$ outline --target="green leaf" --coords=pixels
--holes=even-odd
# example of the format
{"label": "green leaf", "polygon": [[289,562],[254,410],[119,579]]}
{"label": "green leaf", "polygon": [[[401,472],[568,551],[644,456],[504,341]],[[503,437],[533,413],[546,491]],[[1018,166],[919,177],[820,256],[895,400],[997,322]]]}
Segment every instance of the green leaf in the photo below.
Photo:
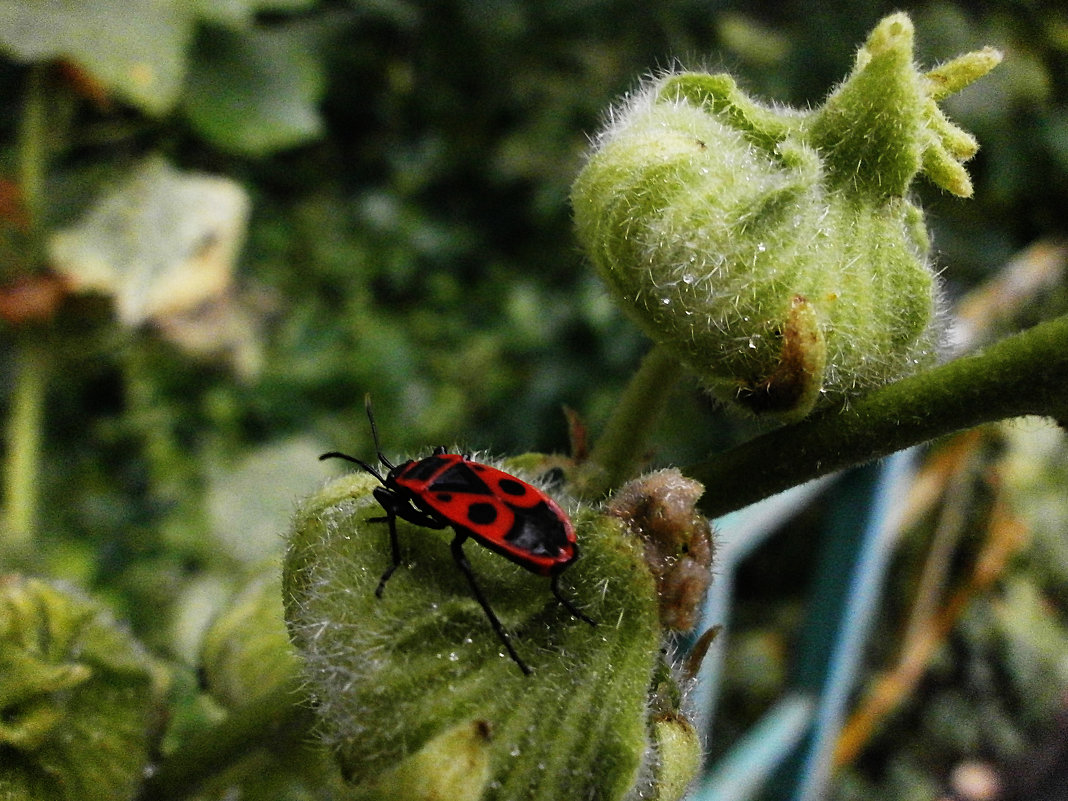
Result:
{"label": "green leaf", "polygon": [[187,52],[193,38],[194,16],[186,4],[175,0],[94,0],[90,2],[67,0],[0,0],[0,49],[16,61],[29,62],[64,59],[75,63],[126,101],[153,115],[164,114],[176,104],[185,74]]}
{"label": "green leaf", "polygon": [[226,294],[231,285],[234,263],[244,231],[250,201],[237,183],[214,176],[178,171],[159,158],[150,158],[131,173],[128,179],[98,201],[76,225],[56,233],[50,241],[50,254],[56,270],[68,279],[76,290],[113,295],[120,321],[134,327],[150,319],[157,321],[172,318]]}
{"label": "green leaf", "polygon": [[313,139],[321,133],[322,123],[317,106],[324,87],[324,77],[321,65],[306,43],[302,32],[292,29],[271,30],[253,29],[238,31],[210,28],[198,41],[190,73],[185,111],[192,124],[219,147],[247,155],[263,155]]}

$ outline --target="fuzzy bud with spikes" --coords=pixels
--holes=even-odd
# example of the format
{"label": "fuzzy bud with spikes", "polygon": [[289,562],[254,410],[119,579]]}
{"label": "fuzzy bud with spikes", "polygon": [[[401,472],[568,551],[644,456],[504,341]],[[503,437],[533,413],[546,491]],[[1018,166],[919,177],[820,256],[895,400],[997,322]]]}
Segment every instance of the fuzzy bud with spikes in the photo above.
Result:
{"label": "fuzzy bud with spikes", "polygon": [[967,197],[973,188],[961,163],[976,152],[975,139],[948,121],[936,103],[986,73],[1001,59],[994,49],[971,53],[923,74],[913,62],[913,26],[900,12],[881,20],[859,52],[852,72],[818,109],[799,111],[758,103],[744,94],[727,74],[669,73],[648,84],[614,112],[572,190],[578,238],[611,290],[653,340],[667,347],[723,401],[738,408],[790,420],[805,416],[822,397],[834,403],[934,362],[939,345],[939,289],[928,258],[929,245],[922,212],[906,195],[913,180],[920,173],[948,192]]}

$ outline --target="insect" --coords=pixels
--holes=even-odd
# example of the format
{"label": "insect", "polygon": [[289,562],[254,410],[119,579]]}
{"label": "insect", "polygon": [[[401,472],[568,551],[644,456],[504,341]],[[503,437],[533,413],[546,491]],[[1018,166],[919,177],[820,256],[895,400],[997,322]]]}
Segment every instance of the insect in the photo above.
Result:
{"label": "insect", "polygon": [[462,547],[469,538],[535,574],[550,577],[550,591],[571,615],[592,625],[597,623],[580,611],[560,592],[559,575],[579,557],[574,528],[566,513],[545,492],[495,467],[472,461],[467,454],[449,453],[440,445],[427,457],[394,465],[382,453],[369,395],[364,399],[378,460],[387,470],[384,476],[374,465],[340,452],[323,453],[319,459],[338,458],[355,463],[382,483],[372,492],[386,514],[369,522],[387,522],[392,560],[379,582],[374,595],[380,599],[389,578],[401,564],[396,525],[396,518],[432,529],[452,528],[455,534],[450,547],[454,561],[465,575],[472,592],[507,651],[525,675],[532,671],[517,654],[506,629],[500,622],[480,588]]}

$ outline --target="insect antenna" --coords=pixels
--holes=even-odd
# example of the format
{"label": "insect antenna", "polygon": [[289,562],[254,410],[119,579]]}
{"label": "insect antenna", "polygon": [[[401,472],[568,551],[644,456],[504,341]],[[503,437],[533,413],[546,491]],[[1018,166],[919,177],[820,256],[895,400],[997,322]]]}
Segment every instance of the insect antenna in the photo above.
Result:
{"label": "insect antenna", "polygon": [[376,468],[360,459],[344,453],[334,451],[322,454],[318,457],[320,461],[331,458],[339,458],[356,464],[372,475],[382,483],[385,484],[385,480]]}
{"label": "insect antenna", "polygon": [[393,470],[395,466],[384,456],[380,444],[377,428],[373,414],[370,392],[365,395],[365,408],[370,424],[373,440],[378,457],[381,463],[389,470]]}

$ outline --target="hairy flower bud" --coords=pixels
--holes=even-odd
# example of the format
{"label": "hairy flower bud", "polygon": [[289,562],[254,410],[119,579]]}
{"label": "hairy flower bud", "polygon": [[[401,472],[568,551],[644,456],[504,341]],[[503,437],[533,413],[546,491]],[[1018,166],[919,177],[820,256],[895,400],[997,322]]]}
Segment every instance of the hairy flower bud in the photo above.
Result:
{"label": "hairy flower bud", "polygon": [[374,592],[392,557],[382,508],[372,494],[379,482],[367,474],[354,474],[332,482],[303,503],[295,518],[282,574],[289,634],[302,660],[324,738],[334,748],[342,768],[364,799],[466,798],[539,801],[594,797],[609,800],[646,798],[672,801],[696,769],[695,748],[657,722],[678,712],[677,704],[666,712],[651,696],[662,640],[655,585],[639,544],[628,537],[620,520],[584,506],[571,513],[582,556],[561,575],[561,591],[598,625],[574,619],[549,591],[548,582],[469,540],[463,549],[484,594],[533,672],[526,676],[508,656],[449,552],[452,532],[397,522],[402,562],[378,598]]}
{"label": "hairy flower bud", "polygon": [[925,74],[913,64],[913,28],[907,16],[897,13],[881,21],[859,52],[853,72],[820,107],[806,112],[759,104],[745,95],[727,74],[671,73],[649,83],[615,111],[572,190],[578,236],[593,264],[645,331],[679,357],[724,403],[793,420],[808,413],[823,395],[834,401],[905,375],[936,358],[939,289],[928,259],[929,246],[922,213],[907,197],[908,187],[919,172],[949,192],[967,197],[972,189],[961,163],[976,151],[975,140],[947,120],[935,102],[981,76],[1001,58],[992,50],[970,54]]}

